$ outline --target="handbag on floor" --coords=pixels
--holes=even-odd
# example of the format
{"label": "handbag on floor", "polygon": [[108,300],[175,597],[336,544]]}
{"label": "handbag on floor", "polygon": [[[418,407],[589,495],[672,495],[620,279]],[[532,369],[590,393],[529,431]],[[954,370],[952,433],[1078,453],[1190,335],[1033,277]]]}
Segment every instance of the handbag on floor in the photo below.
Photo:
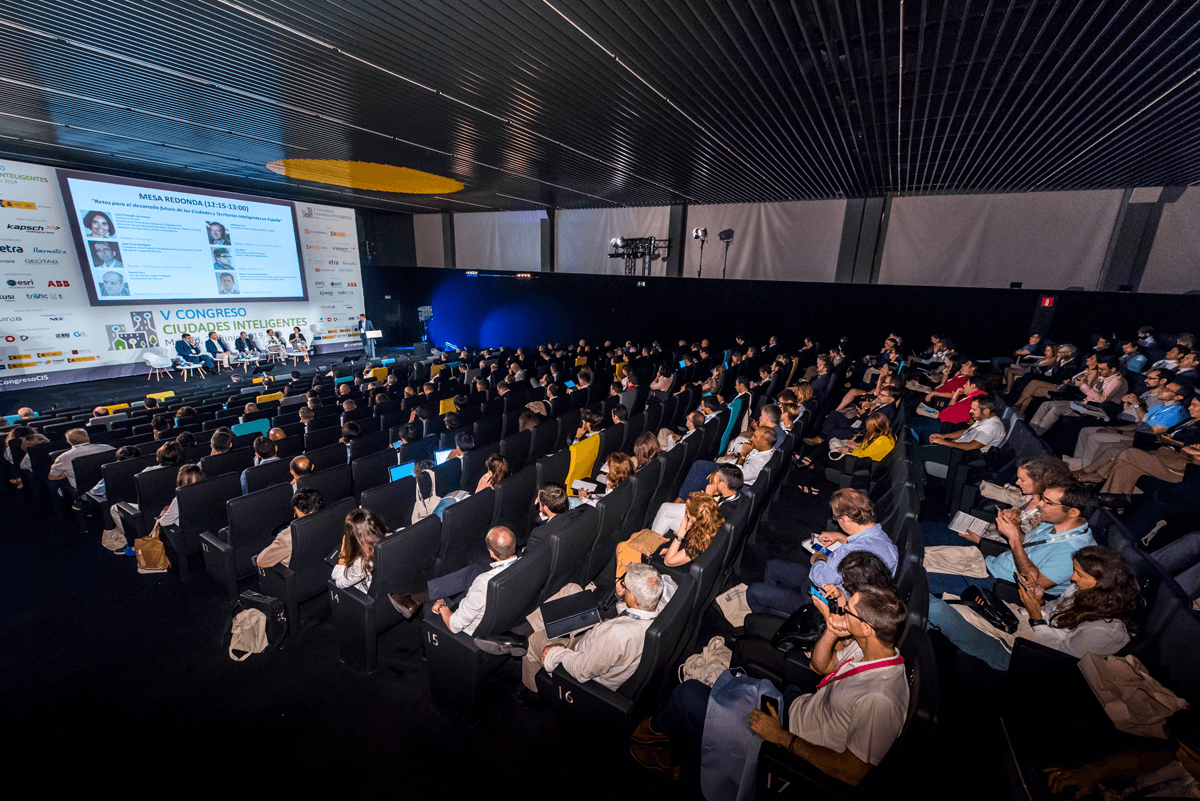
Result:
{"label": "handbag on floor", "polygon": [[161,526],[157,521],[148,536],[135,539],[134,544],[138,573],[143,574],[164,573],[170,568],[171,563],[165,552],[165,547],[160,537]]}

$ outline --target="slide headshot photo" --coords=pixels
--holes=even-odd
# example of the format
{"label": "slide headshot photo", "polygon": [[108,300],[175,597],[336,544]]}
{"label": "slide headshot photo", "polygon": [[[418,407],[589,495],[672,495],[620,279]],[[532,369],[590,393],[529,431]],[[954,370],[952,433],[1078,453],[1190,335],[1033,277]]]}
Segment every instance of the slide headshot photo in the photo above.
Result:
{"label": "slide headshot photo", "polygon": [[214,261],[213,266],[214,270],[231,270],[236,269],[232,263],[232,255],[230,249],[219,247],[213,249],[212,253]]}
{"label": "slide headshot photo", "polygon": [[207,230],[210,245],[228,245],[232,244],[225,227],[222,223],[215,221],[211,221],[207,223]]}
{"label": "slide headshot photo", "polygon": [[91,243],[93,260],[96,268],[105,270],[122,269],[124,265],[120,260],[120,252],[119,245],[115,243],[101,242]]}
{"label": "slide headshot photo", "polygon": [[116,236],[116,231],[111,219],[106,213],[92,210],[88,212],[83,219],[84,228],[87,230],[86,236],[91,239],[104,239],[111,238]]}
{"label": "slide headshot photo", "polygon": [[240,294],[234,274],[227,272],[223,272],[218,276],[219,292],[220,295]]}
{"label": "slide headshot photo", "polygon": [[129,288],[125,281],[124,276],[118,272],[111,270],[103,273],[100,285],[100,295],[103,297],[126,297],[130,296]]}

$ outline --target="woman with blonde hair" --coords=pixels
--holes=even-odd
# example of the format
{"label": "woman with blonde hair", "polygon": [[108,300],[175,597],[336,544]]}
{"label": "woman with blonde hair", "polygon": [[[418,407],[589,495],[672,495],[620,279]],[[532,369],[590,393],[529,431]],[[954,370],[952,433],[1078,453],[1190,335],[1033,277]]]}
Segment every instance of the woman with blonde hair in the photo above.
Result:
{"label": "woman with blonde hair", "polygon": [[337,587],[346,588],[358,585],[359,589],[365,592],[369,589],[373,572],[375,548],[379,541],[388,535],[388,530],[381,520],[366,509],[360,508],[348,514],[345,521],[344,532],[337,565],[333,568],[332,577]]}
{"label": "woman with blonde hair", "polygon": [[[682,521],[674,537],[661,547],[650,559],[670,568],[680,567],[689,563],[707,549],[716,533],[724,523],[724,519],[714,499],[703,492],[694,492],[688,496]],[[647,554],[634,542],[643,535],[639,534],[617,545],[616,554],[616,576],[619,580],[625,573],[629,565],[646,561]]]}
{"label": "woman with blonde hair", "polygon": [[[800,463],[800,467],[822,469],[833,465],[834,461],[847,455],[879,461],[886,457],[895,447],[896,438],[884,413],[874,412],[867,419],[861,444],[850,443],[834,445],[831,441],[830,450],[826,453],[807,457]],[[820,493],[817,484],[799,484],[800,491],[811,496]]]}

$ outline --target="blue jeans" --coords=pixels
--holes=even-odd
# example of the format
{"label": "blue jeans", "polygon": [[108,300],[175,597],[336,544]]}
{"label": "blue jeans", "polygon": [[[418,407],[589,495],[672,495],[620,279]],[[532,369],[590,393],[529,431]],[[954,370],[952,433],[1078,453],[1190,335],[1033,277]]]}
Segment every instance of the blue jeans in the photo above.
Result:
{"label": "blue jeans", "polygon": [[1173,575],[1175,579],[1191,600],[1200,598],[1200,533],[1192,532],[1149,555],[1167,572]]}
{"label": "blue jeans", "polygon": [[753,583],[747,589],[747,602],[754,613],[769,613],[787,618],[803,605],[809,602],[810,594],[809,565],[781,560],[768,560],[765,569],[764,582]]}
{"label": "blue jeans", "polygon": [[930,605],[927,628],[937,628],[961,650],[986,662],[994,669],[1004,671],[1008,669],[1011,658],[1011,653],[1003,642],[983,632],[964,619],[962,615],[943,600],[935,597],[930,599]]}
{"label": "blue jeans", "polygon": [[995,578],[990,575],[984,578],[976,578],[952,574],[936,573],[927,573],[929,595],[936,596],[948,592],[958,596],[969,586],[975,586],[987,589],[994,589]]}

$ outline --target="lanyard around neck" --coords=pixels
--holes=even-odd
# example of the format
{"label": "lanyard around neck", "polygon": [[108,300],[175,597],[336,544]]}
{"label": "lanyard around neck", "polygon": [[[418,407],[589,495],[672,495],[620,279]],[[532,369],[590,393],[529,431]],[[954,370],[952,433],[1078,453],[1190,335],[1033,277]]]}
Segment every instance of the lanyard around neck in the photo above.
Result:
{"label": "lanyard around neck", "polygon": [[849,677],[875,669],[904,664],[903,656],[897,656],[872,663],[867,665],[860,665],[844,673],[839,673],[842,667],[853,660],[847,659],[840,663],[834,672],[822,678],[818,685],[818,688]]}

